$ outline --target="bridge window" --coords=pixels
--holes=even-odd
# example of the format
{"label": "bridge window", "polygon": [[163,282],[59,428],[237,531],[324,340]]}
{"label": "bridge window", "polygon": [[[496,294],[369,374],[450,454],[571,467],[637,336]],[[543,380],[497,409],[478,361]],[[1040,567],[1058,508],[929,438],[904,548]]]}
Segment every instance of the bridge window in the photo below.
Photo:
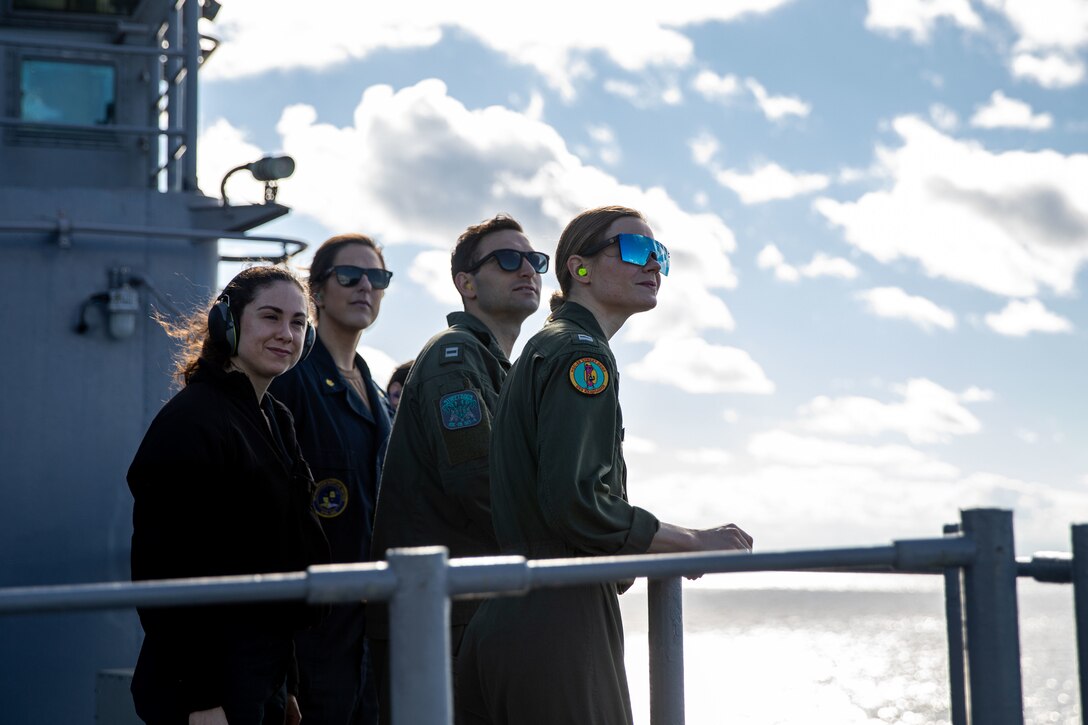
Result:
{"label": "bridge window", "polygon": [[106,126],[115,123],[116,89],[114,66],[107,64],[30,59],[23,59],[21,66],[20,103],[20,118],[27,122]]}
{"label": "bridge window", "polygon": [[57,12],[71,12],[85,14],[112,15],[131,15],[140,0],[13,0],[12,5],[14,10]]}

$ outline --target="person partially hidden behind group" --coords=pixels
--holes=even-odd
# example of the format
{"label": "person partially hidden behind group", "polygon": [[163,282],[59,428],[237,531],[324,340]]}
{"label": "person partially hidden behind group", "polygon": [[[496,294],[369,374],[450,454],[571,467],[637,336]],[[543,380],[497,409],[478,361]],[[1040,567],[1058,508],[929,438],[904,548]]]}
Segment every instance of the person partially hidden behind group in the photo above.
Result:
{"label": "person partially hidden behind group", "polygon": [[[493,419],[490,452],[490,502],[495,535],[503,552],[533,559],[711,550],[751,551],[752,537],[733,524],[698,531],[661,522],[651,513],[628,503],[622,443],[624,430],[618,399],[619,377],[609,341],[631,315],[654,309],[663,274],[669,273],[669,254],[641,214],[633,209],[615,206],[585,211],[570,222],[559,240],[555,267],[561,291],[552,299],[552,314],[542,330],[530,339],[507,377]],[[523,596],[488,599],[481,605],[465,631],[457,664],[457,722],[469,725],[536,724],[622,725],[632,723],[617,584],[602,583],[581,587],[534,590]]]}
{"label": "person partially hidden behind group", "polygon": [[[290,271],[270,265],[245,269],[229,282],[208,310],[200,312],[186,324],[166,327],[183,345],[177,361],[177,376],[183,388],[156,414],[127,473],[134,500],[131,562],[133,580],[299,571],[330,560],[328,545],[311,505],[314,483],[295,438],[290,412],[266,392],[271,381],[295,365],[313,342],[306,287]],[[322,611],[302,604],[275,603],[139,609],[145,636],[131,686],[137,715],[150,725],[290,725],[299,722],[300,713],[295,695],[288,691],[289,672],[294,671],[293,638],[296,631],[314,624]]]}
{"label": "person partially hidden behind group", "polygon": [[403,389],[408,376],[414,363],[414,359],[399,364],[392,373],[386,387],[387,396],[394,411],[398,408]]}

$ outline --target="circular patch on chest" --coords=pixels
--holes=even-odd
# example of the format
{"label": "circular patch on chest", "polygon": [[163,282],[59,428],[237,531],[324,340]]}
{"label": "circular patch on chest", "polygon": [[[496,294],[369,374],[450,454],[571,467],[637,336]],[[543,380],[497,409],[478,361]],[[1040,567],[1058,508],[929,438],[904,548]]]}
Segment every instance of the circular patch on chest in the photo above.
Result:
{"label": "circular patch on chest", "polygon": [[340,515],[346,508],[348,501],[348,489],[344,483],[338,479],[328,478],[317,483],[312,501],[313,511],[323,518],[334,518]]}

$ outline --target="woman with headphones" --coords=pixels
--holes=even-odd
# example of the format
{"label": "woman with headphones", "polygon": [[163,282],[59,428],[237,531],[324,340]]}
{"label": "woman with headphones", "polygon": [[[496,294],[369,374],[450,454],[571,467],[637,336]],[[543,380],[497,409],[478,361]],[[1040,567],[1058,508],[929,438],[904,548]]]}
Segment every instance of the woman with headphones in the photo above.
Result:
{"label": "woman with headphones", "polygon": [[[393,273],[386,269],[381,249],[366,235],[351,233],[331,237],[317,249],[309,270],[309,286],[317,314],[317,339],[310,357],[273,383],[270,391],[292,411],[299,444],[316,480],[311,506],[328,537],[333,564],[368,561],[379,476],[393,417],[386,397],[357,349],[363,332],[375,322]],[[372,673],[366,665],[364,604],[360,602],[334,605],[323,624],[296,636],[299,677],[299,703],[310,725],[364,725],[377,721],[377,695]]]}
{"label": "woman with headphones", "polygon": [[[258,266],[239,272],[207,312],[167,331],[182,343],[175,370],[182,389],[161,409],[149,427],[127,474],[134,501],[131,561],[134,580],[296,571],[329,561],[328,543],[310,506],[314,483],[295,438],[290,412],[266,392],[271,381],[294,366],[313,344],[306,286],[284,267]],[[286,692],[287,675],[294,670],[293,632],[313,624],[321,612],[298,603],[140,609],[145,636],[131,687],[137,713],[147,724],[170,723],[252,725],[296,723],[300,716],[295,698]]]}
{"label": "woman with headphones", "polygon": [[[654,309],[663,276],[669,272],[669,255],[639,211],[614,205],[590,210],[572,220],[561,235],[556,255],[556,271],[560,288],[551,301],[552,313],[545,325],[527,344],[505,381],[491,429],[491,503],[493,524],[502,552],[534,559],[732,549],[750,551],[753,539],[733,524],[698,531],[660,522],[652,513],[628,503],[622,444],[624,433],[618,395],[619,377],[609,341],[631,315]],[[487,599],[467,628],[458,663],[457,723],[621,725],[633,721],[623,658],[624,646],[618,596],[626,587],[602,583],[580,587],[534,590],[524,596]]]}

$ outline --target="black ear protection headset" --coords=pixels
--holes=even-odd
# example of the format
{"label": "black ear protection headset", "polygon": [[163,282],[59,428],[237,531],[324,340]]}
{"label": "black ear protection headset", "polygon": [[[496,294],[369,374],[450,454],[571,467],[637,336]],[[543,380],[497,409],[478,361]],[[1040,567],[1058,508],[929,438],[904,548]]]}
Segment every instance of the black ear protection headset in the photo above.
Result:
{"label": "black ear protection headset", "polygon": [[[210,337],[217,344],[224,347],[231,358],[238,353],[239,337],[239,327],[230,306],[230,296],[225,293],[219,296],[209,312],[208,323]],[[316,338],[316,330],[308,320],[301,354],[299,362],[305,360],[315,344]]]}

